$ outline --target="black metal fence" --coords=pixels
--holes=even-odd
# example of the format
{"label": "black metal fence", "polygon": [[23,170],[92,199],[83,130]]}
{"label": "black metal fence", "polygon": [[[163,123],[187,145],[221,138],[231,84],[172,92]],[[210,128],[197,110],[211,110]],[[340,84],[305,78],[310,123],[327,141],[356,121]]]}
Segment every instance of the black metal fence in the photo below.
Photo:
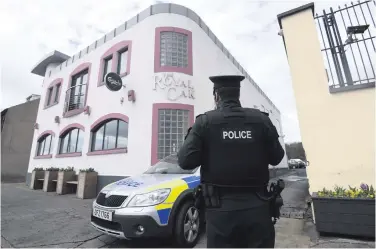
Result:
{"label": "black metal fence", "polygon": [[343,7],[338,6],[338,9],[323,10],[322,14],[316,14],[315,19],[318,29],[323,55],[324,53],[327,74],[331,92],[341,91],[344,89],[355,89],[375,86],[375,69],[373,63],[376,53],[376,45],[375,32],[376,28],[375,19],[375,0],[370,0],[366,1],[347,4]]}

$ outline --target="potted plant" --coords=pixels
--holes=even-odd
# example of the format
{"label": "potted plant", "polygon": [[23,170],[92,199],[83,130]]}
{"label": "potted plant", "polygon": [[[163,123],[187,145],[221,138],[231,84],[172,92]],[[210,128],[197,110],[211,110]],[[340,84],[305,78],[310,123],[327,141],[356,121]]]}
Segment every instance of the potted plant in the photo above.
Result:
{"label": "potted plant", "polygon": [[56,193],[60,195],[66,194],[70,192],[70,187],[67,181],[72,181],[76,180],[76,174],[74,170],[74,167],[68,167],[66,168],[61,168],[58,173],[57,182]]}
{"label": "potted plant", "polygon": [[33,169],[31,176],[29,188],[32,189],[41,189],[43,188],[44,174],[44,169],[41,167],[37,167]]}
{"label": "potted plant", "polygon": [[54,167],[50,167],[45,170],[43,186],[43,191],[46,192],[56,191],[57,173],[59,169],[59,168]]}
{"label": "potted plant", "polygon": [[95,197],[97,193],[96,189],[97,183],[97,178],[98,174],[93,168],[90,168],[86,169],[80,169],[78,177],[77,196],[77,197],[82,199],[93,198]]}
{"label": "potted plant", "polygon": [[348,189],[341,187],[335,186],[334,190],[330,190],[324,189],[313,194],[312,198],[315,221],[317,231],[323,233],[330,233],[355,236],[368,237],[375,238],[375,191],[373,187],[362,183],[359,189],[351,187]]}

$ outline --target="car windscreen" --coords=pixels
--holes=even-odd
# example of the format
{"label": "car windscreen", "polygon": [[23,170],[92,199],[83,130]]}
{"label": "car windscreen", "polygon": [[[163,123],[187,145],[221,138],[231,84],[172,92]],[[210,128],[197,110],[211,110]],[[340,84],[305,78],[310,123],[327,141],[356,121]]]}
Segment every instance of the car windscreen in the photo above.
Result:
{"label": "car windscreen", "polygon": [[153,166],[148,169],[144,174],[191,174],[195,173],[198,168],[196,168],[192,170],[185,170],[181,168],[178,164],[178,160],[177,155],[171,155],[161,160]]}

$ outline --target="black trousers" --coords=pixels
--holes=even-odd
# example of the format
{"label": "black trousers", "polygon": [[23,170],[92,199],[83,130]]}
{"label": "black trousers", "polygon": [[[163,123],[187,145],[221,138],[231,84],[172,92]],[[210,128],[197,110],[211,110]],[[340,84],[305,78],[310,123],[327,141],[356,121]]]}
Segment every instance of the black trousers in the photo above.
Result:
{"label": "black trousers", "polygon": [[275,230],[268,209],[264,206],[256,207],[250,209],[233,211],[206,210],[206,219],[207,225],[206,229],[207,235],[207,248],[274,248],[275,242]]}

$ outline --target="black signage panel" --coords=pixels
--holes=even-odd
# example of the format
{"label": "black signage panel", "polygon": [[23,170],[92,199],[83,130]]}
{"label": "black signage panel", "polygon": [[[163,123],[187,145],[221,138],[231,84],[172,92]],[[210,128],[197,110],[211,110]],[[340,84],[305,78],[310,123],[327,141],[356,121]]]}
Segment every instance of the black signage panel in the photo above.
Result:
{"label": "black signage panel", "polygon": [[119,91],[123,86],[121,77],[118,74],[111,72],[105,75],[105,84],[107,88],[111,91]]}

